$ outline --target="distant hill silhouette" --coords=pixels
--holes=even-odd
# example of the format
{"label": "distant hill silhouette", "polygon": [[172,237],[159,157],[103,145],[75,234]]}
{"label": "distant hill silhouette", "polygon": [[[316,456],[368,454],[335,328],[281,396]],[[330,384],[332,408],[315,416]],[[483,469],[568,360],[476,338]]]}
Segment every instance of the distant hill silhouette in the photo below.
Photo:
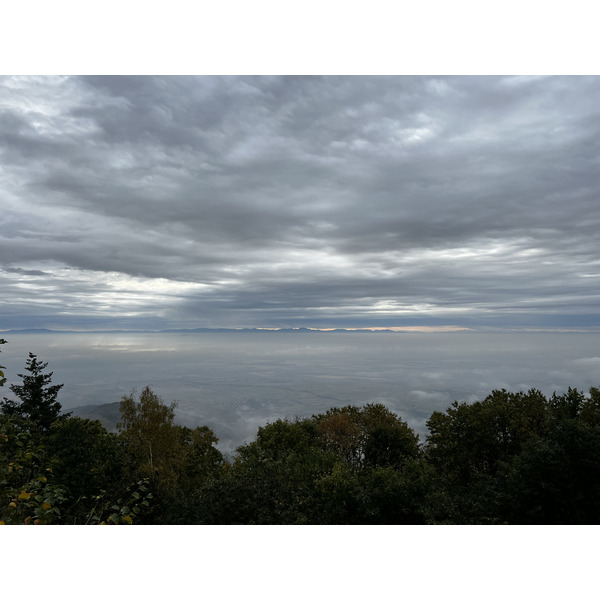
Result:
{"label": "distant hill silhouette", "polygon": [[87,419],[100,421],[103,426],[110,432],[117,432],[117,424],[120,420],[120,412],[119,410],[120,402],[114,402],[112,403],[96,405],[81,406],[71,409],[72,416],[75,416]]}

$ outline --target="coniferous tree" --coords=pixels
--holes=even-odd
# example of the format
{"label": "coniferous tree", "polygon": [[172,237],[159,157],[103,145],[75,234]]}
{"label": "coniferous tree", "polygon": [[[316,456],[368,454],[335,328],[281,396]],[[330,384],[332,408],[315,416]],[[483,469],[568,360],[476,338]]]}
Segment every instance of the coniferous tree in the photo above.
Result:
{"label": "coniferous tree", "polygon": [[[6,379],[2,370],[4,368],[1,364],[0,366],[0,386],[3,386],[6,381]],[[6,344],[7,343],[6,340],[2,339],[0,339],[0,345]]]}
{"label": "coniferous tree", "polygon": [[16,416],[33,421],[42,431],[46,431],[59,416],[62,408],[61,404],[56,400],[58,393],[64,384],[50,385],[53,372],[47,373],[43,372],[49,363],[40,362],[34,354],[30,353],[25,368],[28,374],[19,373],[18,375],[23,381],[22,385],[13,384],[9,387],[18,399],[3,398],[0,408],[2,413],[9,416]]}

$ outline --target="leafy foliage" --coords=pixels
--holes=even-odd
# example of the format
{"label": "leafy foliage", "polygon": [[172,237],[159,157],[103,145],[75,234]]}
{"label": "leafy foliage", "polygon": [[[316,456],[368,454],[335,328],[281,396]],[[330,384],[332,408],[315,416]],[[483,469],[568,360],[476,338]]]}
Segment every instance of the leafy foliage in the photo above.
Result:
{"label": "leafy foliage", "polygon": [[150,511],[153,496],[148,487],[148,479],[142,479],[125,489],[124,498],[118,498],[115,502],[108,500],[105,491],[94,498],[95,503],[87,516],[86,524],[113,525],[125,524],[131,525]]}
{"label": "leafy foliage", "polygon": [[60,518],[62,506],[66,499],[66,491],[63,487],[52,482],[53,476],[52,463],[48,458],[43,446],[37,443],[29,432],[22,430],[14,419],[4,417],[0,419],[0,524],[49,524]]}
{"label": "leafy foliage", "polygon": [[114,498],[121,494],[128,481],[124,468],[124,455],[123,446],[117,435],[106,431],[99,422],[75,417],[55,421],[51,426],[44,440],[48,452],[53,458],[55,476],[66,489],[70,502],[63,514],[64,521],[76,524],[86,523],[90,512],[96,504],[97,495],[101,495]]}

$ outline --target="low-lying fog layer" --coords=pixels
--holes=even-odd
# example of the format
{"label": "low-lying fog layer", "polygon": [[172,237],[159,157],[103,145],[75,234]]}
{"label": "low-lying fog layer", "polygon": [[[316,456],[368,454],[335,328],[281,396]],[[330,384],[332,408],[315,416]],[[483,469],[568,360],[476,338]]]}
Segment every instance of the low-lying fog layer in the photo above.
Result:
{"label": "low-lying fog layer", "polygon": [[[190,426],[209,425],[220,438],[219,448],[227,453],[243,442],[253,439],[259,426],[280,417],[306,417],[335,406],[381,402],[404,418],[424,439],[426,421],[433,410],[443,410],[453,401],[472,401],[483,398],[493,389],[525,390],[535,386],[546,394],[565,391],[570,386],[587,391],[590,386],[600,386],[600,333],[332,333],[230,332],[226,333],[156,334],[10,334],[0,356],[9,383],[21,383],[16,373],[23,372],[28,351],[37,354],[39,359],[49,362],[48,370],[54,372],[53,382],[65,384],[58,397],[64,408],[118,402],[124,394],[148,385],[168,403],[178,400],[177,421]],[[6,386],[1,395],[11,395]]]}

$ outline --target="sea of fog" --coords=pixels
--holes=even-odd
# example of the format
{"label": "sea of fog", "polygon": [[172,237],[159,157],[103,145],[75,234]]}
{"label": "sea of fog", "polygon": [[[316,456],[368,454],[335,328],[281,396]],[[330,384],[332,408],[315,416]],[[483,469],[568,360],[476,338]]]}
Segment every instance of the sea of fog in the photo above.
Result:
{"label": "sea of fog", "polygon": [[[9,384],[21,382],[16,373],[22,372],[29,351],[49,363],[48,370],[54,372],[53,382],[65,384],[58,397],[64,408],[117,402],[134,388],[139,391],[148,385],[168,403],[177,400],[177,422],[190,426],[209,425],[220,438],[220,450],[230,452],[241,443],[253,439],[259,426],[281,417],[306,417],[334,406],[380,402],[398,414],[425,439],[426,421],[433,410],[444,410],[454,400],[471,402],[486,397],[492,389],[525,390],[534,387],[547,394],[566,391],[569,386],[587,391],[591,386],[600,386],[600,333],[403,333],[249,332],[205,333],[81,333],[5,334],[8,344],[1,347],[0,363],[4,365]],[[6,386],[2,395],[11,395]]]}

